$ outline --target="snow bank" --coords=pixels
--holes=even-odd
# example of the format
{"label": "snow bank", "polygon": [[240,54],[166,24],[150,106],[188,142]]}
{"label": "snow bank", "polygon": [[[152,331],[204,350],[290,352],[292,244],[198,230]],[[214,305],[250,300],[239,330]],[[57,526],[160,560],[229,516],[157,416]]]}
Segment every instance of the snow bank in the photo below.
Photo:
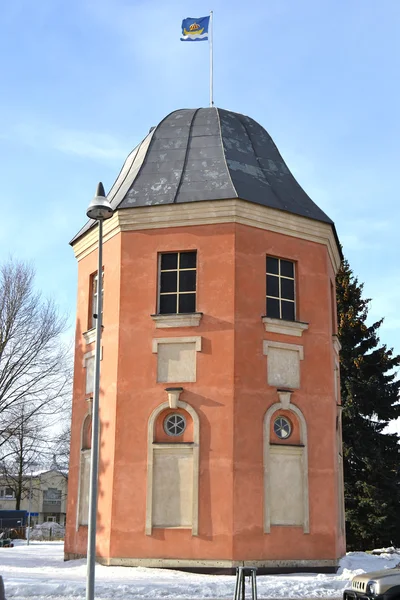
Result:
{"label": "snow bank", "polygon": [[372,550],[372,554],[378,554],[376,555],[385,554],[393,554],[400,553],[400,548],[396,548],[392,546],[392,547],[376,549]]}
{"label": "snow bank", "polygon": [[[63,562],[63,542],[34,542],[29,546],[17,539],[15,548],[0,549],[0,572],[4,578],[7,600],[83,600],[85,596],[86,560],[81,560]],[[227,599],[233,596],[235,577],[228,576],[197,575],[175,571],[157,569],[118,567],[107,567],[96,564],[96,600],[132,600],[136,599],[153,600],[190,600]],[[379,556],[358,552],[348,554],[341,562],[339,571],[337,575],[307,574],[261,576],[257,578],[258,594],[261,599],[290,599],[311,598],[341,599],[343,590],[354,575],[366,571],[393,567],[400,562],[400,553],[384,553]]]}
{"label": "snow bank", "polygon": [[59,530],[63,530],[64,532],[64,527],[55,522],[43,522],[42,524],[38,524],[34,526],[34,529],[43,530],[49,530],[51,529],[55,531]]}
{"label": "snow bank", "polygon": [[65,536],[65,528],[61,526],[55,522],[44,522],[44,523],[36,525],[31,529],[30,534],[30,539],[38,541],[63,540]]}
{"label": "snow bank", "polygon": [[340,562],[340,566],[339,573],[342,573],[346,570],[353,573],[353,575],[365,572],[369,572],[389,568],[394,568],[398,566],[400,562],[400,551],[396,552],[383,552],[378,555],[371,554],[363,552],[349,552]]}

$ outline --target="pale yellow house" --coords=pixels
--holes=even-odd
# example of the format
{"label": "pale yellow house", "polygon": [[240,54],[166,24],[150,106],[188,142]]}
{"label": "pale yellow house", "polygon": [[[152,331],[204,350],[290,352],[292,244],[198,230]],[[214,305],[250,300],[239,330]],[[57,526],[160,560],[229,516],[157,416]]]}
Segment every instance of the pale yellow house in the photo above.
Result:
{"label": "pale yellow house", "polygon": [[[49,470],[45,471],[32,473],[32,495],[30,508],[32,524],[47,522],[56,522],[61,525],[65,525],[67,494],[67,485],[68,479],[66,474],[60,471],[54,470]],[[6,478],[0,476],[0,510],[16,510],[16,505],[15,492]],[[31,477],[29,474],[26,478],[26,483],[25,488],[27,491],[22,499],[20,509],[29,511],[29,492],[31,481]]]}

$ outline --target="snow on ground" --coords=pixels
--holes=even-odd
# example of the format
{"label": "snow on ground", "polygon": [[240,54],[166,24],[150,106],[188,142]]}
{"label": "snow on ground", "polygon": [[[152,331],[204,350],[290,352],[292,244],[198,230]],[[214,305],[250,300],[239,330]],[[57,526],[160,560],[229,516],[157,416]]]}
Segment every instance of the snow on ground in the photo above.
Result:
{"label": "snow on ground", "polygon": [[[27,546],[26,542],[16,541],[15,548],[0,548],[0,573],[4,580],[7,600],[45,600],[83,600],[85,596],[86,560],[63,561],[63,542],[34,542]],[[111,567],[96,565],[96,600],[133,599],[163,600],[172,599],[232,599],[234,588],[234,576],[197,575],[175,571],[143,568]],[[335,575],[307,574],[261,576],[257,578],[258,594],[260,599],[277,599],[318,598],[339,599],[352,576],[362,572],[395,567],[400,561],[400,553],[375,555],[370,555],[360,552],[355,552],[347,555],[341,562],[339,573]],[[250,595],[250,589],[245,593]]]}

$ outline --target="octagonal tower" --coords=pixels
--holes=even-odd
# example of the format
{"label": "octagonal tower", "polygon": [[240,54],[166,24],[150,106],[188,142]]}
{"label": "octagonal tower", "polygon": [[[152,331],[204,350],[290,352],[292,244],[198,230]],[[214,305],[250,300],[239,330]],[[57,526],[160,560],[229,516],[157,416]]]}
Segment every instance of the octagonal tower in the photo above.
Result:
{"label": "octagonal tower", "polygon": [[[334,570],[345,550],[338,357],[336,330],[335,274],[341,259],[334,224],[295,181],[268,133],[250,117],[215,108],[177,110],[164,118],[129,155],[108,196],[115,213],[104,225],[103,312],[100,413],[101,427],[97,544],[97,559],[105,564],[157,566],[198,570],[230,569],[248,563],[269,571],[304,569]],[[78,263],[78,296],[71,450],[65,556],[71,559],[86,554],[93,362],[95,335],[93,316],[97,262],[97,229],[90,220],[71,241]]]}

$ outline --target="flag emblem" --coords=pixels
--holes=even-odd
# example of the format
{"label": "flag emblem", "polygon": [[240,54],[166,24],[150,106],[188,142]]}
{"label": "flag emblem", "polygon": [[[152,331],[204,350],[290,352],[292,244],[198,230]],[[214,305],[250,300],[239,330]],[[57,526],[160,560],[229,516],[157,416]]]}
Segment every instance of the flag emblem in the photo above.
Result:
{"label": "flag emblem", "polygon": [[182,21],[182,32],[181,41],[199,41],[208,40],[208,33],[210,17],[208,15],[207,17],[195,18],[187,18]]}

